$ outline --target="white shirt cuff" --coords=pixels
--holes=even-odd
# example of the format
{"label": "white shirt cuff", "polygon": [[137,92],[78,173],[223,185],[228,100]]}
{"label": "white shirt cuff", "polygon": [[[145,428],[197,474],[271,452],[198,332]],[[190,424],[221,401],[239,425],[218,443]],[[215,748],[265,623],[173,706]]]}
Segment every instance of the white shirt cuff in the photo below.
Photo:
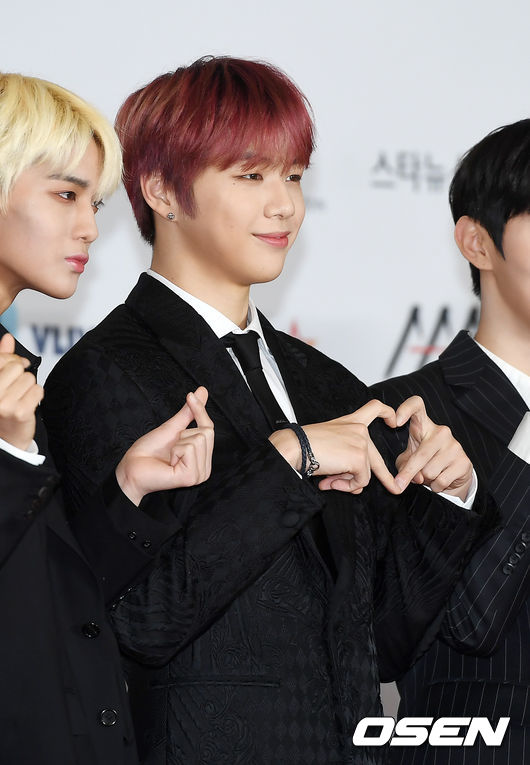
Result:
{"label": "white shirt cuff", "polygon": [[33,440],[27,450],[23,450],[16,447],[0,438],[0,449],[19,459],[35,466],[43,464],[45,460],[45,456],[39,454],[37,444]]}
{"label": "white shirt cuff", "polygon": [[[459,507],[466,509],[471,509],[475,499],[478,486],[478,479],[475,470],[473,469],[472,481],[465,501],[456,496],[440,492],[438,494]],[[431,490],[427,485],[425,488]]]}

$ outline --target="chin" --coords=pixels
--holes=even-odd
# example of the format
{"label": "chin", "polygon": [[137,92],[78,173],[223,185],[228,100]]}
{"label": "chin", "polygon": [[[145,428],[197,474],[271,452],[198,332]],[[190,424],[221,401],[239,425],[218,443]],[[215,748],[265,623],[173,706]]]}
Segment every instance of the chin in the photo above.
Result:
{"label": "chin", "polygon": [[35,289],[43,294],[55,299],[63,300],[69,298],[76,292],[77,286],[77,280],[75,284],[61,285],[63,286],[55,285],[52,287],[47,287],[39,288],[35,287],[32,289]]}
{"label": "chin", "polygon": [[283,270],[284,262],[283,262],[274,268],[263,269],[260,273],[255,275],[255,277],[252,282],[253,284],[267,283],[271,282],[277,279],[281,274]]}

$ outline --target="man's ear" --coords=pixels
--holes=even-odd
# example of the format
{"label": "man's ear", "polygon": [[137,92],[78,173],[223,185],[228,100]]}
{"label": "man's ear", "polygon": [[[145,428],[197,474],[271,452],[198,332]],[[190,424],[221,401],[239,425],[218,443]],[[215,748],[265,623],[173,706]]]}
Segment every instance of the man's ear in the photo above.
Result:
{"label": "man's ear", "polygon": [[489,234],[483,226],[468,216],[462,216],[458,220],[455,226],[454,236],[456,243],[464,257],[473,265],[480,270],[492,270],[492,259],[496,252],[496,248]]}
{"label": "man's ear", "polygon": [[172,202],[172,195],[167,191],[164,183],[159,175],[142,176],[140,180],[142,193],[145,200],[152,210],[166,220],[169,213],[175,215],[176,211],[175,206]]}

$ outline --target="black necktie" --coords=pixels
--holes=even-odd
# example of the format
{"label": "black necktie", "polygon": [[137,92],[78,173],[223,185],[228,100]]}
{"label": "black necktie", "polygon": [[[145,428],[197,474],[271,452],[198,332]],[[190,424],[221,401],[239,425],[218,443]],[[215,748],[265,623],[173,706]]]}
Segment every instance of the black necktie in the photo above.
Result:
{"label": "black necktie", "polygon": [[251,330],[243,334],[229,333],[222,338],[226,346],[232,349],[238,360],[251,390],[273,430],[277,430],[281,424],[288,421],[272,392],[266,379],[261,364],[258,343],[258,335],[256,331]]}
{"label": "black necktie", "polygon": [[[271,427],[275,430],[288,421],[275,398],[265,377],[261,364],[258,345],[258,333],[251,329],[248,333],[230,333],[221,338],[226,346],[232,348],[240,363],[241,367],[254,396],[264,413]],[[331,572],[335,573],[335,568],[326,532],[320,512],[309,520],[308,526],[318,548],[327,565]]]}

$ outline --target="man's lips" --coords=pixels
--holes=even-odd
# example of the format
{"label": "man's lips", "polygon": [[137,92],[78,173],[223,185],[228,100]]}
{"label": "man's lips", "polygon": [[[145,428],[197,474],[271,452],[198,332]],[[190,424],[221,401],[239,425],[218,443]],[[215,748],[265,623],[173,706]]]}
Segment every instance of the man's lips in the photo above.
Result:
{"label": "man's lips", "polygon": [[65,258],[66,261],[71,264],[75,271],[79,273],[83,273],[85,266],[89,259],[88,255],[76,255]]}
{"label": "man's lips", "polygon": [[291,232],[287,231],[282,232],[267,233],[253,234],[256,238],[274,247],[283,248],[287,247],[289,242],[288,237],[290,233]]}

